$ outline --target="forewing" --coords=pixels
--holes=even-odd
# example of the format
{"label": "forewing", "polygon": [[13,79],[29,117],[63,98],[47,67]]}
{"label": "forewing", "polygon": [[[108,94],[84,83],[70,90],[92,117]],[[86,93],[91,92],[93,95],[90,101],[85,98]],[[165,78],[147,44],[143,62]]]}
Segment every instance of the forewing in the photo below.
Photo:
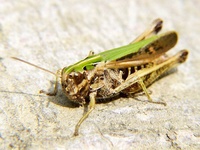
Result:
{"label": "forewing", "polygon": [[155,40],[151,42],[145,46],[140,49],[137,53],[133,53],[125,56],[121,58],[118,60],[107,62],[106,65],[107,68],[124,68],[128,67],[137,66],[147,63],[148,63],[159,57],[164,54],[170,49],[175,46],[176,42],[177,44],[178,37],[176,32],[172,31],[170,32],[168,32],[161,35]]}

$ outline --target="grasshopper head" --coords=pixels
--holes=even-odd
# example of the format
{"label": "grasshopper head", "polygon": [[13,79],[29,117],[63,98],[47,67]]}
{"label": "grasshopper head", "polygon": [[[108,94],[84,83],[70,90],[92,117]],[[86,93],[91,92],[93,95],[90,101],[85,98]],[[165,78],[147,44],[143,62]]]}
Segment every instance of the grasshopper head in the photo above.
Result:
{"label": "grasshopper head", "polygon": [[88,97],[89,89],[89,83],[87,77],[87,73],[85,71],[81,73],[82,72],[74,72],[74,71],[69,73],[69,74],[65,72],[65,67],[62,71],[61,76],[61,82],[63,91],[69,100],[74,101],[74,102],[83,104],[85,103],[85,99]]}

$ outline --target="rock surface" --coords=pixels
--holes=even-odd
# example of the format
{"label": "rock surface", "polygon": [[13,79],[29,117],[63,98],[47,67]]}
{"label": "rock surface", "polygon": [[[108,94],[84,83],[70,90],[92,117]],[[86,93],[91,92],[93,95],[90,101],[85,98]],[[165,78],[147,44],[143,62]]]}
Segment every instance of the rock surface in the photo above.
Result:
{"label": "rock surface", "polygon": [[[0,0],[0,72],[1,76],[0,93],[0,149],[159,149],[200,149],[200,96],[199,92],[200,88],[200,50],[199,46],[200,20],[200,4],[198,0],[188,1],[177,0],[159,1],[160,0],[149,1],[141,0],[137,2],[130,0],[122,1],[90,0],[58,1],[54,0],[44,1],[38,1],[30,0],[24,1]],[[161,18],[165,21],[163,31],[176,30],[179,35],[179,41],[175,48],[168,53],[173,54],[177,52],[181,49],[189,49],[190,53],[187,62],[178,67],[178,71],[163,78],[152,85],[148,90],[152,91],[151,97],[156,100],[163,100],[167,103],[166,107],[160,105],[145,103],[147,98],[143,95],[132,98],[123,98],[107,103],[98,104],[87,120],[81,126],[79,136],[73,137],[74,128],[77,122],[83,114],[83,108],[75,105],[67,100],[60,89],[57,97],[49,97],[37,93],[41,89],[52,90],[52,86],[54,82],[54,76],[20,62],[10,59],[11,56],[18,57],[53,71],[74,63],[86,57],[91,49],[96,53],[109,49],[127,44],[142,32],[149,23],[156,18]]]}

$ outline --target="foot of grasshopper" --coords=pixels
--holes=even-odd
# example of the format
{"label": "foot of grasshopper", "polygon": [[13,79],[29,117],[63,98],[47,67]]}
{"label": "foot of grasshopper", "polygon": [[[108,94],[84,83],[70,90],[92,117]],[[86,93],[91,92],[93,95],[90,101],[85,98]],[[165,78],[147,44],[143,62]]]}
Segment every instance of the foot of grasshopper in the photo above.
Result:
{"label": "foot of grasshopper", "polygon": [[74,133],[74,136],[76,136],[80,133],[78,133],[79,128],[82,123],[89,115],[94,109],[96,100],[95,101],[96,93],[97,92],[92,92],[94,93],[90,93],[89,97],[90,97],[89,107],[89,111],[87,111],[87,113],[83,115],[79,121],[76,125]]}
{"label": "foot of grasshopper", "polygon": [[139,83],[141,87],[148,99],[148,102],[157,104],[161,104],[165,106],[168,105],[164,102],[157,102],[153,101],[149,94],[145,85],[142,79],[141,78],[138,80],[138,84]]}
{"label": "foot of grasshopper", "polygon": [[49,96],[56,96],[58,91],[58,80],[60,73],[61,70],[57,70],[55,77],[56,76],[55,84],[53,92],[49,92],[42,90],[39,91],[39,93],[43,93]]}

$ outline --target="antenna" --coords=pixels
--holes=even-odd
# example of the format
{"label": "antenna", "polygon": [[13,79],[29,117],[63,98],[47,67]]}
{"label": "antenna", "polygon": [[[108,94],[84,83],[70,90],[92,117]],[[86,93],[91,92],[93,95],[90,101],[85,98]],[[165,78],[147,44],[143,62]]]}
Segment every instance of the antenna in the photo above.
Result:
{"label": "antenna", "polygon": [[57,76],[55,73],[44,68],[40,67],[36,65],[26,61],[15,57],[11,57],[11,58],[22,62],[35,67],[42,70],[50,73],[56,76]]}

